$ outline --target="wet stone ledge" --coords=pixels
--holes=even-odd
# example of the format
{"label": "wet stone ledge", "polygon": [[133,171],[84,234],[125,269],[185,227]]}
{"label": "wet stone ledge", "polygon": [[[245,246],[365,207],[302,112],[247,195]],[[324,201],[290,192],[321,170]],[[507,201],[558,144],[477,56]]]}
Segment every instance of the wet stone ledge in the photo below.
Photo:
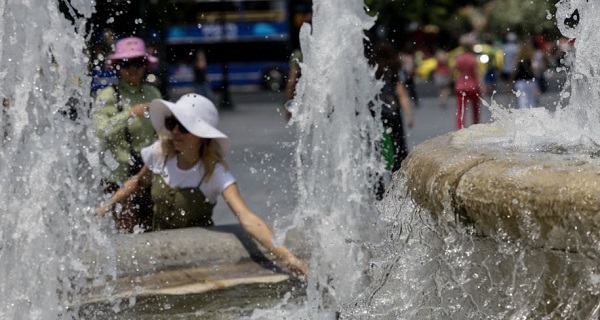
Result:
{"label": "wet stone ledge", "polygon": [[415,203],[437,215],[448,213],[456,215],[459,220],[474,226],[479,233],[486,235],[504,236],[522,241],[530,246],[561,250],[596,251],[600,233],[600,161],[590,156],[528,152],[499,148],[493,144],[469,143],[480,138],[477,134],[471,136],[465,130],[431,139],[415,147],[404,162],[400,174],[406,178],[408,193]]}
{"label": "wet stone ledge", "polygon": [[[116,269],[116,279],[108,279],[104,285],[91,288],[85,300],[86,310],[93,312],[104,309],[113,310],[115,301],[153,301],[156,297],[175,296],[203,296],[194,306],[201,309],[204,301],[226,301],[232,296],[236,296],[239,301],[247,301],[257,289],[263,291],[266,299],[270,294],[272,299],[280,299],[286,291],[300,292],[299,288],[302,284],[285,272],[270,260],[263,249],[245,234],[239,225],[229,225],[204,228],[190,228],[138,234],[121,234],[113,238],[115,250],[113,254],[108,254],[105,261],[94,260],[93,264],[113,265]],[[293,242],[291,247],[301,257],[306,257],[300,247],[294,247]],[[90,256],[89,259],[98,259],[98,256]],[[147,308],[138,306],[134,308]]]}
{"label": "wet stone ledge", "polygon": [[[399,176],[395,181],[398,185],[388,195],[402,201],[407,194],[418,207],[421,214],[431,214],[435,224],[427,228],[442,242],[436,242],[435,252],[441,252],[435,263],[461,274],[463,295],[490,314],[503,314],[508,318],[506,306],[525,312],[528,319],[596,319],[598,315],[600,278],[600,160],[588,154],[576,154],[521,151],[498,142],[503,133],[495,127],[485,125],[477,130],[463,130],[429,140],[414,148],[403,163]],[[463,235],[471,247],[459,252],[446,252],[446,248],[454,248],[455,234]],[[455,291],[450,292],[448,300],[461,295]]]}

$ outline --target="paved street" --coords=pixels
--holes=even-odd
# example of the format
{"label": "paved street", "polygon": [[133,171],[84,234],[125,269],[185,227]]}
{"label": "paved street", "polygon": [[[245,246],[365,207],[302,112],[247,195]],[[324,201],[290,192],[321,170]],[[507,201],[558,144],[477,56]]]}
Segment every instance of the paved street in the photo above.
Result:
{"label": "paved street", "polygon": [[[285,216],[293,206],[293,192],[288,192],[292,183],[289,169],[292,164],[293,143],[294,139],[293,130],[286,125],[280,110],[284,95],[272,94],[241,94],[232,96],[236,107],[232,110],[220,110],[220,129],[230,137],[231,153],[226,158],[230,168],[237,180],[242,194],[251,210],[271,222],[280,213]],[[219,202],[215,210],[215,224],[237,223],[234,216],[224,203],[223,199],[219,197]]]}
{"label": "paved street", "polygon": [[[293,128],[287,127],[281,114],[283,95],[270,93],[232,94],[235,105],[234,110],[222,110],[220,127],[231,139],[232,153],[226,158],[234,175],[237,179],[243,196],[251,209],[271,223],[280,215],[285,216],[294,206],[291,174],[292,158],[294,139]],[[407,131],[408,144],[410,148],[430,138],[454,131],[455,102],[452,96],[448,101],[448,106],[444,108],[440,107],[435,96],[435,88],[423,84],[419,89],[421,96],[421,102],[419,108],[414,108],[415,126]],[[235,223],[236,219],[220,198],[215,213],[215,224]],[[541,96],[541,106],[554,110],[559,92],[554,91]],[[495,100],[504,107],[515,108],[514,95],[495,94]],[[489,110],[483,105],[481,114],[483,123],[489,122],[491,115]],[[471,115],[469,109],[466,120],[470,123]]]}

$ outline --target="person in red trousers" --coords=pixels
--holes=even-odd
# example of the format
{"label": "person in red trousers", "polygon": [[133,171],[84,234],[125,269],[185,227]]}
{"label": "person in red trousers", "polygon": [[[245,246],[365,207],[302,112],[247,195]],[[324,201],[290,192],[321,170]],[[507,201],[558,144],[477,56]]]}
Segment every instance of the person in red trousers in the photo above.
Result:
{"label": "person in red trousers", "polygon": [[455,81],[454,90],[457,103],[456,122],[457,129],[462,129],[465,125],[465,118],[467,103],[471,102],[473,120],[473,124],[480,123],[480,97],[483,93],[482,78],[477,61],[477,56],[473,50],[475,43],[475,37],[470,34],[461,36],[460,43],[464,50],[455,57],[454,73]]}

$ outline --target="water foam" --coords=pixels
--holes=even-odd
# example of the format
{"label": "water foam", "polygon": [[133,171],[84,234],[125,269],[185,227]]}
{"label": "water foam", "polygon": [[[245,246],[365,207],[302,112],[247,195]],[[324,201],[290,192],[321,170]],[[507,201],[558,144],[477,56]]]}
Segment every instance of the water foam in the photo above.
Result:
{"label": "water foam", "polygon": [[[86,75],[85,38],[86,19],[91,16],[94,6],[83,0],[70,1],[65,14],[59,12],[57,1],[0,1],[0,36],[3,44],[0,53],[0,91],[10,106],[2,113],[1,124],[3,136],[0,155],[0,212],[2,223],[0,227],[0,313],[1,319],[37,319],[68,318],[74,315],[83,293],[97,274],[94,267],[83,262],[85,255],[110,255],[110,247],[89,210],[92,203],[97,203],[96,170],[94,151],[89,140],[94,139],[86,115],[89,110],[89,79]],[[64,114],[69,105],[73,105],[80,117],[74,121]]]}
{"label": "water foam", "polygon": [[298,204],[293,216],[292,228],[301,231],[312,249],[307,294],[308,298],[305,315],[309,318],[319,318],[326,317],[349,301],[364,288],[366,279],[365,272],[369,256],[365,241],[373,236],[372,228],[377,215],[372,203],[373,187],[376,174],[383,170],[373,143],[381,136],[381,122],[374,118],[367,107],[382,85],[374,80],[374,71],[367,61],[362,50],[365,33],[374,23],[374,18],[367,15],[363,0],[315,0],[312,25],[305,24],[301,29],[300,35],[303,58],[301,65],[302,73],[294,100],[297,111],[293,118],[298,132],[298,142],[296,150],[296,176],[298,184]]}

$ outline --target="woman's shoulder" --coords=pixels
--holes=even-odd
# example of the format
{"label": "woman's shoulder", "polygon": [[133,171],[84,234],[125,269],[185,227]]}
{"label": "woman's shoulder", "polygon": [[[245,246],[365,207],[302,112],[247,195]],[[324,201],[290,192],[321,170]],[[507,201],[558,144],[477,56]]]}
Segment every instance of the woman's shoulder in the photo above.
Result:
{"label": "woman's shoulder", "polygon": [[208,183],[208,188],[214,191],[215,194],[219,194],[225,190],[228,186],[236,182],[235,178],[225,165],[218,162],[215,166],[214,171],[210,177]]}
{"label": "woman's shoulder", "polygon": [[217,183],[218,184],[223,182],[224,181],[235,180],[235,179],[233,175],[229,170],[225,164],[221,163],[217,163],[215,166],[213,171],[209,179],[210,180]]}
{"label": "woman's shoulder", "polygon": [[218,162],[215,166],[213,175],[214,174],[224,175],[223,174],[231,175],[231,173],[225,164]]}

